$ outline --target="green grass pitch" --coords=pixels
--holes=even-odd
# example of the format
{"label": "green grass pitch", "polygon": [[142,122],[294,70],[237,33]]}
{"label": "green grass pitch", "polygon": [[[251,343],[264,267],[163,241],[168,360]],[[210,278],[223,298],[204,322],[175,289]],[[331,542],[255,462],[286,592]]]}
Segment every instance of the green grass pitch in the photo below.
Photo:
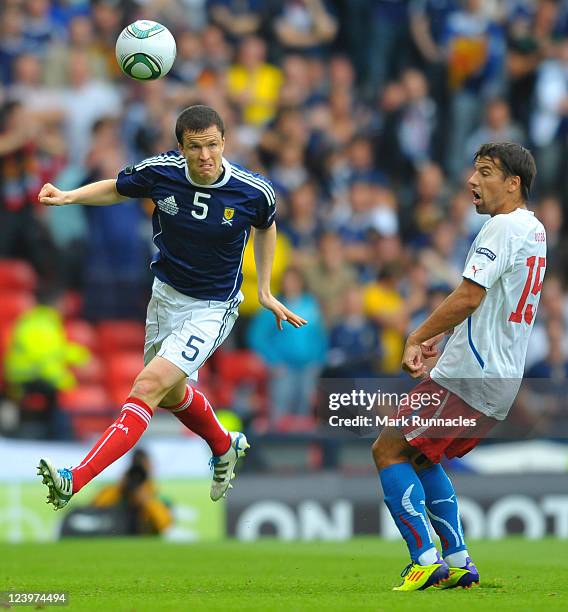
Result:
{"label": "green grass pitch", "polygon": [[481,585],[471,590],[428,591],[411,593],[391,592],[407,560],[402,543],[369,538],[360,538],[344,543],[286,543],[269,540],[253,543],[230,541],[219,543],[177,544],[145,539],[79,540],[45,544],[1,545],[0,550],[0,591],[68,591],[69,607],[51,609],[149,611],[214,610],[303,611],[346,610],[368,611],[441,610],[447,609],[515,611],[568,610],[568,550],[566,541],[551,540],[529,541],[518,539],[472,542],[470,550],[481,572]]}

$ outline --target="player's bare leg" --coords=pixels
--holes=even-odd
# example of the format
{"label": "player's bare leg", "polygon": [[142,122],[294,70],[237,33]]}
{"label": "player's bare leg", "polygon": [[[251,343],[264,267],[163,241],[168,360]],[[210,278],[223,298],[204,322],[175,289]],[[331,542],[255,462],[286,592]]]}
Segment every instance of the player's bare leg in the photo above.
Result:
{"label": "player's bare leg", "polygon": [[79,465],[72,469],[56,469],[49,459],[43,457],[38,464],[38,473],[49,489],[47,502],[52,504],[56,510],[65,507],[73,495],[111,464],[122,456],[135,445],[147,428],[156,406],[169,391],[185,380],[186,374],[174,364],[157,356],[146,366],[136,378],[129,396],[124,404],[118,417],[102,435],[91,450]]}
{"label": "player's bare leg", "polygon": [[431,538],[425,506],[425,493],[420,480],[412,464],[415,449],[409,444],[397,428],[385,428],[373,445],[372,451],[383,489],[385,502],[398,528],[406,542],[410,553],[411,561],[402,573],[403,582],[393,590],[404,591],[422,590],[448,579],[449,575],[449,567],[441,558]]}
{"label": "player's bare leg", "polygon": [[230,482],[234,477],[235,466],[239,458],[245,455],[245,451],[250,447],[244,434],[240,432],[228,432],[218,420],[212,407],[203,393],[190,385],[185,379],[171,389],[160,403],[160,407],[167,409],[175,416],[189,429],[204,439],[211,449],[212,456],[210,465],[213,469],[213,475],[210,496],[213,501],[217,501],[226,494],[227,489],[232,488]]}
{"label": "player's bare leg", "polygon": [[160,402],[159,407],[167,410],[171,410],[175,406],[179,405],[183,400],[185,395],[188,382],[186,377],[178,383],[171,389],[168,392],[162,399]]}

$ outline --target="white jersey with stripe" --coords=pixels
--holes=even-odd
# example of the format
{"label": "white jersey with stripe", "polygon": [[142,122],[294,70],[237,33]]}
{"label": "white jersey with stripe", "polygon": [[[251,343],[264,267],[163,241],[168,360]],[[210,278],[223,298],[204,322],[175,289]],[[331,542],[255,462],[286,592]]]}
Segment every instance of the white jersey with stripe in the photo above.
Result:
{"label": "white jersey with stripe", "polygon": [[455,329],[431,375],[434,380],[457,395],[474,408],[501,421],[506,417],[518,391],[522,379],[529,338],[536,314],[546,266],[546,234],[542,223],[527,209],[519,208],[510,213],[496,215],[485,223],[470,248],[462,276],[486,288],[486,295],[477,310]]}

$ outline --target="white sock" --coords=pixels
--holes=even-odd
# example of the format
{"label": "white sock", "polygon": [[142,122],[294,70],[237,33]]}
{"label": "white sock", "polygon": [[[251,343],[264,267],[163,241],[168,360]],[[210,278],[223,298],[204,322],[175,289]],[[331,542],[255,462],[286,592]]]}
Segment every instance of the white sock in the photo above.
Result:
{"label": "white sock", "polygon": [[466,564],[467,557],[469,557],[468,550],[462,550],[464,551],[457,552],[444,557],[444,561],[451,567],[464,567]]}
{"label": "white sock", "polygon": [[418,558],[419,565],[431,565],[435,563],[438,559],[438,553],[437,548],[433,547],[422,553]]}

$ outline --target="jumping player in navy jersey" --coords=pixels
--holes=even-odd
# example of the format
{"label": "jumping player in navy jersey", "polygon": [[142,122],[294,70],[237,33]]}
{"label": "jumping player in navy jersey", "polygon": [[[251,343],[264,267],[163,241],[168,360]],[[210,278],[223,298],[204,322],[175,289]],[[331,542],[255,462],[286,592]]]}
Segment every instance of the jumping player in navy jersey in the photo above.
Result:
{"label": "jumping player in navy jersey", "polygon": [[216,501],[226,494],[238,459],[249,445],[243,433],[227,431],[219,422],[206,397],[190,383],[196,381],[198,369],[228,336],[238,315],[238,308],[243,298],[241,291],[243,251],[253,229],[254,251],[258,280],[258,295],[261,305],[274,313],[279,329],[285,321],[297,328],[308,322],[290,311],[270,293],[270,282],[276,237],[275,215],[276,203],[274,191],[268,179],[224,159],[224,122],[214,109],[200,104],[186,109],[178,116],[175,131],[179,148],[145,160],[120,172],[117,178],[96,182],[71,191],[62,191],[48,183],[39,192],[39,201],[48,207],[73,204],[109,205],[131,198],[151,198],[156,206],[153,215],[154,242],[158,250],[150,265],[155,277],[147,315],[143,370],[138,375],[117,419],[104,433],[80,464],[71,469],[56,469],[47,457],[40,460],[38,470],[49,490],[48,501],[57,509],[64,507],[75,493],[134,446],[147,427],[155,409],[161,407],[171,411],[185,426],[205,439],[212,451],[213,476],[210,499]]}

